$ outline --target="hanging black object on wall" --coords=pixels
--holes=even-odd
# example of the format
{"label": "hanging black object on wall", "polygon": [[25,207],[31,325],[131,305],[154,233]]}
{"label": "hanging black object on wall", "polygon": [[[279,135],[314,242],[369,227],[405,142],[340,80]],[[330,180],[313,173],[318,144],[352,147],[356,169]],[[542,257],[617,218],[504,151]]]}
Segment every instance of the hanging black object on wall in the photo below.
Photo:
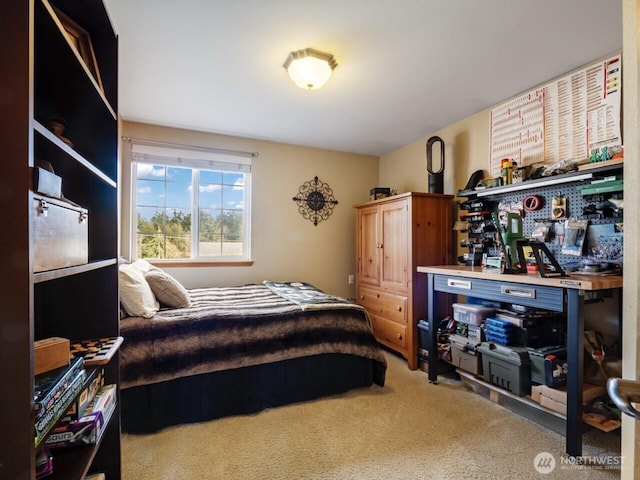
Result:
{"label": "hanging black object on wall", "polygon": [[[427,171],[429,173],[428,186],[428,192],[442,194],[443,192],[443,173],[445,166],[445,147],[444,142],[439,136],[434,136],[429,138],[426,145]],[[434,170],[433,163],[433,154],[432,156],[433,144],[437,142],[440,142],[440,150],[441,154],[440,163],[440,167],[438,170]]]}

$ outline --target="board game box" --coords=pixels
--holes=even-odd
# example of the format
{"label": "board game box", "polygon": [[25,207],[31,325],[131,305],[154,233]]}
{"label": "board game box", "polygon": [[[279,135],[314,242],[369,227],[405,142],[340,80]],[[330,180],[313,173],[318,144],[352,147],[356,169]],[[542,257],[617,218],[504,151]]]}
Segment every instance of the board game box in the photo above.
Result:
{"label": "board game box", "polygon": [[46,446],[53,450],[97,443],[105,429],[114,410],[116,405],[116,385],[105,385],[98,393],[85,413],[85,415],[76,421],[64,422],[55,427],[52,432],[45,441]]}
{"label": "board game box", "polygon": [[73,341],[70,345],[70,349],[71,357],[82,357],[86,366],[90,366],[103,365],[107,364],[116,352],[123,341],[123,337],[105,337],[96,339]]}

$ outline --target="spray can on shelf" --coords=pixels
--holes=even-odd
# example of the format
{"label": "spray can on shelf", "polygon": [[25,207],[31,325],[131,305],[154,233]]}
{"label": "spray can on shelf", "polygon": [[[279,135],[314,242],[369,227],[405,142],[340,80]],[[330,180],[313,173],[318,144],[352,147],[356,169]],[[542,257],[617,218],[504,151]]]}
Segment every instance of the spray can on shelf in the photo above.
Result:
{"label": "spray can on shelf", "polygon": [[501,160],[501,176],[503,185],[508,185],[512,183],[512,179],[513,165],[510,159],[505,158]]}

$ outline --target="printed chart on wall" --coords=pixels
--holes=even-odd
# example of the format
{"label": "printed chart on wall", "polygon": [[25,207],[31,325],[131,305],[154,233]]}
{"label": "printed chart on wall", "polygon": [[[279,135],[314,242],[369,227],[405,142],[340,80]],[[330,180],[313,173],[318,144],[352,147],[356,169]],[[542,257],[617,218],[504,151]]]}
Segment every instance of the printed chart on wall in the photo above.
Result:
{"label": "printed chart on wall", "polygon": [[492,177],[501,177],[501,159],[509,158],[519,166],[526,166],[541,163],[549,165],[562,161],[580,161],[588,158],[593,149],[622,147],[621,128],[621,102],[622,60],[619,54],[578,70],[548,84],[514,98],[491,110],[491,119],[489,172]]}

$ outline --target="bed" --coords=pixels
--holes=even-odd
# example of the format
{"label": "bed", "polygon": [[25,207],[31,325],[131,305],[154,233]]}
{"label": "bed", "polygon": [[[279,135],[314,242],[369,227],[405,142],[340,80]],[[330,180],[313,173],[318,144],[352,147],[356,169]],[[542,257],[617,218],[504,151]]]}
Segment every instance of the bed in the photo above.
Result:
{"label": "bed", "polygon": [[120,350],[121,404],[122,431],[130,433],[151,433],[172,425],[204,421],[231,415],[253,413],[269,408],[344,392],[351,389],[374,385],[384,386],[386,369],[385,357],[372,332],[370,319],[363,308],[339,297],[329,295],[306,283],[288,282],[265,282],[261,284],[222,288],[186,289],[189,307],[160,309],[152,315],[126,317],[121,320],[120,334],[125,338]]}

